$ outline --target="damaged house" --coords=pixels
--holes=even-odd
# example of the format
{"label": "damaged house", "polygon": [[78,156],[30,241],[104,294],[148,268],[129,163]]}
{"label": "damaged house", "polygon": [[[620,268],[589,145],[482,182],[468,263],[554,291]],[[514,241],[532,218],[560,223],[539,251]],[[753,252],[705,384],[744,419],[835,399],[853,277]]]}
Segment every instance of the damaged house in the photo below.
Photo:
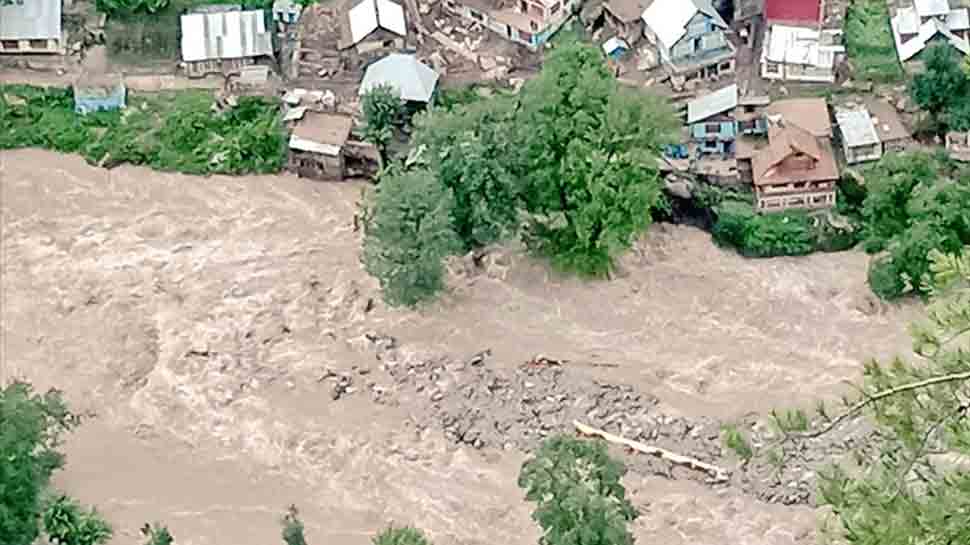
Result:
{"label": "damaged house", "polygon": [[644,22],[641,16],[645,10],[650,4],[652,0],[607,0],[601,8],[606,26],[613,30],[613,35],[629,44],[634,44],[644,37]]}
{"label": "damaged house", "polygon": [[579,6],[582,0],[444,0],[443,4],[448,11],[461,17],[468,21],[478,23],[505,38],[534,50],[545,44],[572,16]]}
{"label": "damaged house", "polygon": [[66,37],[62,29],[62,0],[18,0],[11,3],[0,1],[0,54],[25,53],[36,54],[40,53],[55,54],[64,54]]}
{"label": "damaged house", "polygon": [[970,14],[967,7],[951,7],[950,0],[915,0],[914,6],[899,8],[891,21],[891,25],[896,47],[900,62],[905,63],[912,60],[931,43],[937,42],[949,44],[965,56],[970,56],[970,42],[967,37],[970,32]]}
{"label": "damaged house", "polygon": [[727,24],[709,0],[655,0],[642,14],[647,40],[656,47],[663,65],[673,74],[688,78],[716,76],[721,74],[734,72],[736,51],[726,36]]}
{"label": "damaged house", "polygon": [[739,171],[741,167],[736,154],[744,148],[743,140],[765,134],[768,129],[762,108],[768,104],[768,97],[741,97],[736,83],[689,102],[687,106],[687,123],[690,141],[691,171],[706,178],[711,182],[728,185],[751,180]]}
{"label": "damaged house", "polygon": [[210,73],[227,74],[238,73],[243,67],[255,64],[258,58],[273,56],[272,32],[267,27],[263,10],[243,11],[237,6],[213,6],[203,11],[181,15],[181,50],[186,74],[190,77],[203,77]]}
{"label": "damaged house", "polygon": [[890,151],[903,151],[913,144],[912,137],[903,124],[894,108],[887,102],[880,100],[874,100],[861,107],[836,110],[836,118],[846,162],[852,164],[879,159],[884,154]]}

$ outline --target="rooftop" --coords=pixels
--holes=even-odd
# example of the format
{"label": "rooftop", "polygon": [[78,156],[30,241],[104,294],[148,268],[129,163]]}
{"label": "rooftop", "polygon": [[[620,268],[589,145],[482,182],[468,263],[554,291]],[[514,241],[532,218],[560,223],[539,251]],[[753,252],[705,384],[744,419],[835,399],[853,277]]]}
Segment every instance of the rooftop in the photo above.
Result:
{"label": "rooftop", "polygon": [[348,15],[352,42],[356,44],[361,41],[379,28],[385,29],[401,36],[406,36],[406,27],[404,10],[402,6],[390,0],[363,0],[348,11]]}
{"label": "rooftop", "polygon": [[212,13],[194,13],[181,16],[182,37],[181,41],[182,59],[187,62],[218,59],[231,59],[272,55],[273,51],[271,35],[265,25],[264,13],[261,9],[251,11],[235,11]]}
{"label": "rooftop", "polygon": [[28,0],[22,3],[5,4],[0,1],[0,40],[62,39],[61,13],[62,9],[61,0]]}
{"label": "rooftop", "polygon": [[325,154],[334,156],[338,154],[348,138],[353,125],[353,120],[350,116],[312,112],[307,112],[297,124],[292,133],[289,144],[292,149]]}
{"label": "rooftop", "polygon": [[364,94],[372,88],[383,85],[387,85],[398,91],[402,100],[421,102],[429,102],[435,90],[439,76],[433,69],[418,61],[414,55],[393,53],[368,66],[359,89],[359,94]]}
{"label": "rooftop", "polygon": [[793,124],[807,131],[817,137],[831,137],[832,132],[827,103],[824,98],[799,98],[774,101],[765,111],[770,116],[779,116],[787,124]]}
{"label": "rooftop", "polygon": [[822,68],[833,68],[835,61],[835,54],[844,51],[844,47],[835,45],[822,45],[822,34],[819,30],[801,27],[797,27],[775,24],[770,27],[767,38],[768,42],[763,48],[763,57],[768,60],[781,63],[807,65]]}
{"label": "rooftop", "polygon": [[867,101],[866,105],[881,141],[884,142],[890,142],[907,139],[911,137],[910,133],[903,124],[895,108],[890,104],[884,100],[874,100]]}
{"label": "rooftop", "polygon": [[821,4],[820,0],[766,0],[764,10],[766,21],[778,21],[790,23],[809,24],[818,24],[821,20]]}
{"label": "rooftop", "polygon": [[698,122],[723,112],[736,108],[738,104],[738,88],[737,84],[733,84],[703,96],[689,102],[687,106],[688,110],[687,122],[690,124]]}
{"label": "rooftop", "polygon": [[[769,145],[755,153],[752,158],[753,177],[755,186],[780,185],[801,182],[833,180],[839,178],[838,170],[830,144],[827,139],[819,139],[800,127],[790,124],[772,124],[769,128]],[[812,168],[799,168],[786,165],[786,160],[801,154],[812,159]]]}
{"label": "rooftop", "polygon": [[702,13],[712,18],[715,24],[722,28],[728,28],[727,24],[716,10],[710,0],[654,0],[652,4],[643,12],[642,19],[664,45],[669,48],[676,44],[686,33],[686,24],[698,13]]}
{"label": "rooftop", "polygon": [[607,10],[623,22],[633,22],[639,19],[644,12],[651,4],[653,0],[607,0],[604,5]]}
{"label": "rooftop", "polygon": [[915,0],[914,5],[916,10],[920,17],[932,17],[945,15],[950,11],[949,0]]}
{"label": "rooftop", "polygon": [[[942,22],[937,19],[930,19],[920,25],[915,36],[912,31],[913,19],[912,8],[899,10],[891,20],[891,26],[898,56],[901,62],[906,62],[920,53],[934,38],[941,37],[949,42],[952,46],[965,55],[970,55],[970,42],[954,34],[950,29],[947,22]],[[951,20],[958,24],[963,24],[967,14],[948,16],[947,21]],[[909,36],[904,40],[903,35]],[[966,7],[962,11],[967,12]]]}
{"label": "rooftop", "polygon": [[867,146],[877,144],[881,142],[872,119],[868,111],[864,109],[858,109],[854,110],[841,110],[836,112],[836,119],[844,142],[848,147]]}

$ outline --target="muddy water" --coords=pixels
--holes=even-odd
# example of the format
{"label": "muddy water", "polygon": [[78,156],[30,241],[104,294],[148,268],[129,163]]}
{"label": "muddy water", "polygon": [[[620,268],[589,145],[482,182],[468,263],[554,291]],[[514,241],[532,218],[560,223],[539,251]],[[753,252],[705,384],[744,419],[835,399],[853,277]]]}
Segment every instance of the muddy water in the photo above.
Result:
{"label": "muddy water", "polygon": [[[114,544],[132,543],[142,522],[161,519],[170,525],[181,545],[262,545],[279,542],[277,516],[292,501],[304,511],[310,544],[359,545],[391,520],[425,527],[438,544],[535,543],[537,533],[514,482],[522,453],[454,448],[435,429],[416,425],[406,404],[377,404],[365,395],[332,400],[328,383],[320,380],[324,369],[355,370],[390,388],[365,340],[372,331],[395,336],[413,356],[463,358],[490,347],[489,365],[513,367],[537,353],[570,360],[574,371],[632,385],[657,397],[668,410],[696,416],[732,417],[838,393],[841,381],[858,377],[863,358],[907,351],[905,328],[915,311],[874,305],[864,285],[866,257],[855,253],[748,262],[713,246],[706,234],[689,228],[657,227],[624,262],[619,279],[589,284],[559,277],[508,249],[482,273],[470,274],[456,261],[450,296],[422,312],[388,310],[380,303],[375,283],[360,270],[352,218],[360,186],[310,183],[288,177],[194,178],[125,167],[107,172],[87,166],[79,159],[35,150],[0,154],[3,225],[3,333],[5,374],[63,388],[76,407],[97,413],[67,444],[69,464],[56,483],[84,501],[97,504],[118,528]],[[643,515],[635,527],[642,542],[780,544],[813,542],[814,510],[766,505],[733,491],[631,474],[627,482]]]}

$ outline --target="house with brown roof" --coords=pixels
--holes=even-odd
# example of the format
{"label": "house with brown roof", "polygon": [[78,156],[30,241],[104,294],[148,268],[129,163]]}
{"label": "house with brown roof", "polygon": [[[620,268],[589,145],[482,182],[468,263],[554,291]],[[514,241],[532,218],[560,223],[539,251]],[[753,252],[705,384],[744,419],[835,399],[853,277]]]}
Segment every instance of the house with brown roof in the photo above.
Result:
{"label": "house with brown roof", "polygon": [[768,127],[767,141],[760,138],[740,138],[736,147],[739,176],[743,180],[750,180],[754,187],[756,211],[771,212],[798,208],[805,209],[827,208],[834,205],[839,171],[831,143],[832,129],[827,105],[824,99],[793,99],[774,102],[766,108]]}
{"label": "house with brown roof", "polygon": [[756,210],[763,212],[781,211],[791,209],[812,209],[833,207],[836,201],[836,188],[839,177],[839,172],[829,139],[815,136],[807,130],[783,120],[771,120],[769,127],[769,144],[753,154],[751,160]]}
{"label": "house with brown roof", "polygon": [[345,162],[345,148],[354,122],[350,116],[316,112],[306,112],[293,129],[289,142],[289,150],[287,168],[301,177],[319,180],[342,180],[346,174]]}
{"label": "house with brown roof", "polygon": [[650,6],[653,0],[607,0],[603,5],[603,12],[606,24],[615,30],[615,35],[630,44],[634,44],[644,36],[644,23],[641,17],[646,8]]}

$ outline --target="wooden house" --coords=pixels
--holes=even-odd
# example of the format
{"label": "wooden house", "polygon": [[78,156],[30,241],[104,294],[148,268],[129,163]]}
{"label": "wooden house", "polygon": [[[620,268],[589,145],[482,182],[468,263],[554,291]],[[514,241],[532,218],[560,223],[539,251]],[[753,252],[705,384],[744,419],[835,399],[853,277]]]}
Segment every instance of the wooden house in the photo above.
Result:
{"label": "wooden house", "polygon": [[345,149],[353,124],[352,117],[327,113],[307,112],[297,121],[290,138],[287,168],[301,177],[318,180],[342,180],[346,174]]}

